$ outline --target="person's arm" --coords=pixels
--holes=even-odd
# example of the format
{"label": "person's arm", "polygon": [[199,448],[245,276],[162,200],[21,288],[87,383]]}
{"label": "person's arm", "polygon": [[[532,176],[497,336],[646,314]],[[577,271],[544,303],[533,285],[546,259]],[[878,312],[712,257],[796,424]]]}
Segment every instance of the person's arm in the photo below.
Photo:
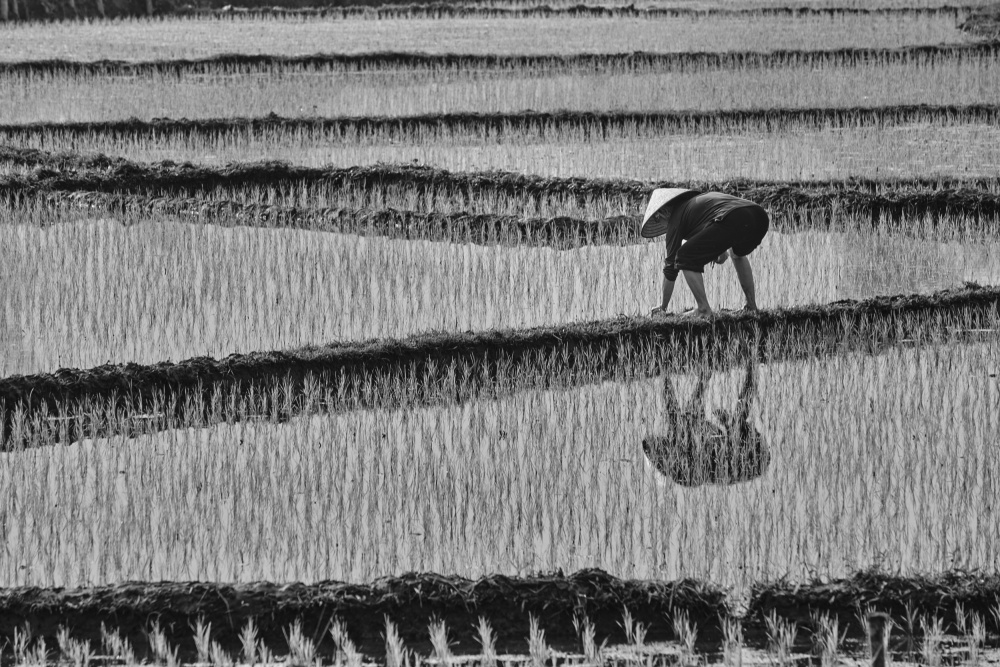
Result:
{"label": "person's arm", "polygon": [[661,305],[653,309],[652,314],[665,313],[671,300],[678,274],[676,266],[676,256],[681,244],[681,238],[676,227],[672,225],[667,231],[665,242],[667,251],[663,269],[663,278],[661,294]]}
{"label": "person's arm", "polygon": [[748,257],[739,257],[733,254],[732,259],[740,285],[745,295],[746,299],[745,310],[750,311],[756,311],[758,310],[755,298],[755,285],[753,273]]}

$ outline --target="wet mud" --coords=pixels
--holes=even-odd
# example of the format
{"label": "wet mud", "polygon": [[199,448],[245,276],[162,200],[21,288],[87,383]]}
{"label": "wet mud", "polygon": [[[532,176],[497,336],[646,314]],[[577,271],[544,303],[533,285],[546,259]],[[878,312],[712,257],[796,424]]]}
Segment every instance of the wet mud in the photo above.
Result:
{"label": "wet mud", "polygon": [[351,54],[316,54],[299,56],[232,54],[224,54],[202,58],[141,61],[108,60],[86,61],[51,59],[0,63],[0,73],[41,75],[58,73],[123,75],[174,74],[190,73],[203,74],[223,70],[228,74],[265,70],[293,71],[327,69],[354,71],[409,68],[458,70],[467,69],[507,71],[520,69],[617,71],[637,69],[665,72],[703,71],[707,69],[773,68],[795,65],[820,67],[919,62],[927,64],[939,59],[994,57],[1000,52],[1000,40],[956,44],[925,45],[895,48],[848,48],[821,50],[791,49],[762,52],[755,51],[658,53],[648,52],[551,55],[432,54],[408,52],[390,52]]}
{"label": "wet mud", "polygon": [[723,311],[714,320],[632,317],[532,329],[423,334],[401,339],[383,339],[282,351],[235,354],[220,360],[208,357],[149,365],[109,364],[89,369],[61,369],[53,373],[0,379],[1,449],[11,450],[120,433],[128,434],[262,417],[280,421],[298,414],[384,405],[387,393],[396,406],[449,404],[506,395],[522,389],[577,386],[616,378],[647,377],[691,367],[731,368],[751,360],[767,363],[859,351],[874,354],[890,346],[925,341],[957,329],[996,334],[1000,288],[968,284],[963,288],[926,295],[903,295],[748,313]]}

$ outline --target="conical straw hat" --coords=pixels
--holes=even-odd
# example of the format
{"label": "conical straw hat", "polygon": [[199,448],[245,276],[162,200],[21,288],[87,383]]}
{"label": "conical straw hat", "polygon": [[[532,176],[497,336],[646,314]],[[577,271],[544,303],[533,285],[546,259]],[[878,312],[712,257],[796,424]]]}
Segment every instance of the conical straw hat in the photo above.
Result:
{"label": "conical straw hat", "polygon": [[641,228],[641,236],[648,238],[656,237],[666,233],[670,222],[670,215],[672,206],[700,193],[699,191],[681,188],[659,188],[652,191]]}

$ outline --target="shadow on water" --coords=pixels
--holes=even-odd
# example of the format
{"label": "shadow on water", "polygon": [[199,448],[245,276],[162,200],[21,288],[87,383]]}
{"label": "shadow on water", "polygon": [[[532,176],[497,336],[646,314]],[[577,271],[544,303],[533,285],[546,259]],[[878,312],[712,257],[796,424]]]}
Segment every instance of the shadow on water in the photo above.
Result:
{"label": "shadow on water", "polygon": [[707,368],[701,369],[694,393],[687,404],[683,405],[678,401],[670,374],[664,375],[663,388],[667,417],[667,432],[662,435],[650,435],[643,440],[642,446],[646,457],[660,473],[682,486],[693,487],[709,484],[729,485],[752,480],[761,476],[770,464],[770,451],[762,435],[750,422],[749,414],[757,389],[755,360],[747,359],[745,375],[734,411],[719,409],[713,410],[713,419],[708,418],[705,402],[705,392],[712,372]]}

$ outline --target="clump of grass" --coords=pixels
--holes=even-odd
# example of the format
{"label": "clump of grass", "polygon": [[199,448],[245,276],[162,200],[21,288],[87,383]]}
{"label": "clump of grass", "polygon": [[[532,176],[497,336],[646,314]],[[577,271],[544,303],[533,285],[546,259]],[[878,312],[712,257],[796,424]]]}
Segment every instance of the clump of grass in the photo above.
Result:
{"label": "clump of grass", "polygon": [[483,667],[496,667],[497,663],[497,657],[495,643],[495,634],[491,626],[484,616],[480,616],[478,620],[477,631],[477,638],[481,647],[481,656],[480,661]]}
{"label": "clump of grass", "polygon": [[362,663],[362,656],[349,636],[347,632],[346,627],[340,619],[331,624],[330,631],[331,636],[338,649],[338,654],[336,658],[337,663],[345,663],[349,667],[359,667]]}
{"label": "clump of grass", "polygon": [[776,610],[772,610],[765,619],[767,639],[767,651],[777,664],[782,665],[789,664],[792,648],[796,634],[796,628],[795,623],[778,616]]}
{"label": "clump of grass", "polygon": [[315,663],[317,655],[316,643],[303,633],[300,619],[296,619],[284,634],[289,648],[289,655],[288,664],[297,667],[308,667]]}
{"label": "clump of grass", "polygon": [[57,632],[57,641],[63,660],[75,667],[88,667],[94,656],[93,655],[89,641],[73,639],[68,628],[61,626]]}
{"label": "clump of grass", "polygon": [[697,639],[697,629],[694,623],[690,621],[688,613],[683,610],[675,610],[672,619],[672,625],[675,635],[681,646],[683,664],[692,664],[696,661],[695,646]]}
{"label": "clump of grass", "polygon": [[410,651],[406,649],[402,640],[394,623],[385,614],[384,618],[385,626],[385,641],[386,663],[387,667],[403,667],[409,663],[410,659]]}
{"label": "clump of grass", "polygon": [[180,667],[179,652],[178,647],[171,647],[165,633],[161,627],[158,621],[154,621],[150,629],[147,634],[148,641],[155,660],[157,664],[169,667]]}
{"label": "clump of grass", "polygon": [[723,633],[723,660],[725,665],[732,667],[741,667],[742,663],[743,633],[742,624],[739,618],[731,617],[727,617],[723,619],[721,624]]}
{"label": "clump of grass", "polygon": [[108,630],[102,621],[101,628],[102,645],[105,652],[120,661],[125,665],[133,665],[138,664],[134,650],[130,642],[125,638],[123,638],[117,629],[112,630]]}
{"label": "clump of grass", "polygon": [[529,614],[529,654],[531,658],[531,664],[535,667],[540,667],[545,664],[551,654],[551,649],[546,643],[544,630],[540,626],[539,619],[533,614]]}
{"label": "clump of grass", "polygon": [[921,625],[924,634],[921,649],[923,663],[929,667],[941,667],[942,661],[942,652],[941,647],[944,637],[943,623],[941,618],[934,616],[930,621],[925,617],[921,617]]}

